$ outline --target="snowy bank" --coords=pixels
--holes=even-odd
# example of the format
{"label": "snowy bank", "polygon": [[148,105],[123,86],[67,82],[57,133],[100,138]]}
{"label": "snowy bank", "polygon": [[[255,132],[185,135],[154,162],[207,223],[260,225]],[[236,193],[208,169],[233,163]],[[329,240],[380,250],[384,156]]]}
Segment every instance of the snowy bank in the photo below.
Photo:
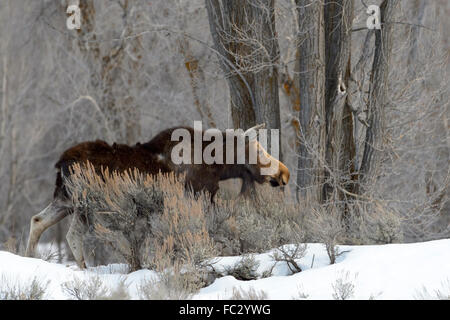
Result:
{"label": "snowy bank", "polygon": [[[269,299],[289,299],[305,297],[309,299],[334,299],[333,294],[338,283],[344,284],[350,283],[353,287],[352,299],[412,299],[419,298],[425,287],[430,294],[440,289],[450,296],[450,239],[419,243],[360,246],[339,246],[341,253],[335,265],[330,265],[324,246],[320,244],[308,244],[306,255],[297,261],[303,271],[292,275],[285,262],[275,262],[271,257],[271,252],[254,255],[259,264],[257,271],[261,276],[264,271],[272,269],[272,276],[250,281],[240,281],[231,276],[225,276],[217,279],[209,286],[201,289],[193,298],[198,299],[229,299],[234,288],[263,290]],[[142,281],[155,278],[156,273],[150,270],[142,270],[128,274],[126,265],[117,264],[92,268],[82,271],[72,264],[68,265],[47,262],[37,259],[22,257],[0,250],[0,279],[7,279],[21,283],[29,282],[34,278],[48,284],[47,299],[68,299],[60,285],[76,278],[81,279],[98,276],[106,287],[113,289],[123,280],[127,284],[132,298],[138,298],[138,288]],[[237,263],[242,257],[221,257],[216,259],[215,269],[220,270]]]}

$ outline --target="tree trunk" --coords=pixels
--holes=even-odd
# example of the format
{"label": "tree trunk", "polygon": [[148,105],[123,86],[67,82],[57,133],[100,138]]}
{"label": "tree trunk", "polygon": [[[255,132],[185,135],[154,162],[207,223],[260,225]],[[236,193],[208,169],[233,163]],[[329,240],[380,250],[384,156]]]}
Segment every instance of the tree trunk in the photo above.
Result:
{"label": "tree trunk", "polygon": [[279,48],[275,29],[274,0],[206,0],[206,4],[212,37],[216,48],[219,54],[219,59],[223,70],[226,75],[230,91],[231,103],[231,117],[235,128],[246,129],[260,123],[265,123],[267,129],[280,129],[280,114],[278,90],[278,70]]}
{"label": "tree trunk", "polygon": [[[421,31],[419,26],[413,26],[411,30],[411,35],[410,50],[408,56],[408,64],[409,68],[408,71],[408,75],[413,79],[416,75],[417,66],[420,62],[418,60],[419,40]],[[414,13],[417,14],[417,21],[414,22],[421,25],[424,18],[426,6],[427,6],[427,1],[414,0],[412,5]]]}
{"label": "tree trunk", "polygon": [[385,129],[385,114],[384,110],[387,102],[388,79],[393,42],[393,29],[395,25],[392,23],[394,15],[400,1],[398,0],[384,0],[380,8],[381,20],[382,25],[381,30],[375,30],[375,50],[371,78],[371,83],[369,92],[368,113],[368,125],[364,145],[364,151],[360,171],[360,182],[366,184],[376,177],[381,158],[383,151],[383,141]]}
{"label": "tree trunk", "polygon": [[[117,140],[128,144],[135,143],[140,135],[140,111],[134,103],[134,97],[126,92],[120,93],[116,92],[124,88],[129,88],[134,85],[140,87],[138,74],[142,67],[141,61],[143,48],[138,37],[134,37],[125,41],[109,42],[107,46],[104,41],[98,41],[95,26],[96,13],[94,0],[80,0],[79,5],[81,13],[81,28],[77,30],[78,46],[89,69],[92,73],[90,85],[93,91],[97,93],[99,106],[108,121],[109,129],[113,131]],[[130,27],[130,20],[139,18],[139,12],[130,18],[131,6],[130,1],[126,0],[120,4],[123,11],[122,15],[124,28],[123,37],[130,36],[133,32]],[[132,75],[124,77],[123,69],[132,71]]]}
{"label": "tree trunk", "polygon": [[353,118],[349,104],[349,97],[347,89],[349,85],[351,52],[351,38],[353,14],[353,0],[327,0],[324,7],[325,27],[326,82],[325,103],[327,137],[326,150],[326,167],[325,174],[327,181],[324,187],[324,199],[342,200],[347,196],[340,190],[346,190],[353,192],[351,182],[354,173],[355,145],[353,134]]}
{"label": "tree trunk", "polygon": [[194,56],[189,43],[186,39],[180,42],[180,46],[179,46],[181,54],[184,56],[184,63],[189,75],[190,81],[193,97],[195,107],[200,116],[202,120],[202,124],[207,128],[215,128],[216,126],[211,110],[211,107],[208,101],[208,97],[202,92],[201,88],[204,88],[206,84],[206,80],[204,72],[200,64],[200,61]]}
{"label": "tree trunk", "polygon": [[299,117],[300,125],[300,143],[298,153],[297,196],[308,197],[320,202],[322,197],[323,171],[323,163],[325,159],[325,65],[325,50],[323,5],[320,1],[308,0],[296,0],[299,19],[299,42],[298,53],[300,75],[299,79],[300,105]]}

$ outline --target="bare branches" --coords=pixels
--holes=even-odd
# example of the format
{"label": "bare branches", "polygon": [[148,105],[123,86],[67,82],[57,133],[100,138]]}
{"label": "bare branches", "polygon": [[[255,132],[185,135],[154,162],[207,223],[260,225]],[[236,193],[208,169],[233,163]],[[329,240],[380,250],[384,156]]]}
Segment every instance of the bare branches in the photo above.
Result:
{"label": "bare branches", "polygon": [[295,261],[302,258],[305,256],[307,249],[307,245],[305,244],[297,243],[292,245],[284,247],[280,247],[276,249],[272,256],[273,259],[278,262],[285,262],[292,273],[297,273],[302,271],[301,266],[300,268],[299,264]]}
{"label": "bare branches", "polygon": [[[267,123],[268,128],[281,128],[278,91],[278,72],[279,48],[275,27],[274,0],[247,0],[243,3],[239,1],[218,1],[208,0],[206,3],[212,36],[216,47],[222,56],[226,57],[235,67],[231,67],[222,61],[221,65],[227,77],[231,98],[231,114],[235,128],[247,128],[261,122]],[[240,74],[235,74],[236,68]]]}

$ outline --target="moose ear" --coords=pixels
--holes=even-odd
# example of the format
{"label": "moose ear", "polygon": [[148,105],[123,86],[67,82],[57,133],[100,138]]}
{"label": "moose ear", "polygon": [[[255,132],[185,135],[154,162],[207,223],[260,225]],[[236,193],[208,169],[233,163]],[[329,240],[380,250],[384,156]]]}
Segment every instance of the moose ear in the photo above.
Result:
{"label": "moose ear", "polygon": [[257,137],[257,132],[256,130],[260,129],[265,127],[265,123],[261,123],[263,124],[260,124],[250,128],[244,132],[244,136],[248,136],[249,137],[249,141],[255,140]]}

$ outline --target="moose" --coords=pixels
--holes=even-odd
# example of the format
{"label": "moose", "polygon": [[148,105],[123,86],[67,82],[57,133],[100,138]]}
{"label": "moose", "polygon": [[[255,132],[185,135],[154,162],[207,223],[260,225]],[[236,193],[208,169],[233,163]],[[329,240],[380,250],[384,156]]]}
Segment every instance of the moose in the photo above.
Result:
{"label": "moose", "polygon": [[[43,232],[69,215],[74,215],[66,237],[67,241],[77,263],[80,268],[86,267],[83,251],[82,237],[87,228],[74,211],[70,196],[65,186],[65,179],[71,176],[71,165],[90,162],[97,173],[101,174],[102,169],[108,168],[109,172],[117,171],[122,172],[131,169],[137,168],[141,173],[153,175],[172,172],[184,175],[185,187],[190,189],[195,193],[206,191],[211,195],[211,202],[214,202],[214,196],[219,188],[219,181],[234,178],[239,178],[243,181],[240,194],[246,195],[256,182],[260,184],[268,183],[273,187],[283,186],[288,183],[290,174],[288,168],[281,162],[267,152],[257,140],[256,129],[263,128],[264,124],[253,127],[242,133],[245,141],[244,149],[246,156],[252,152],[257,155],[256,163],[251,163],[248,156],[244,163],[235,160],[232,164],[227,163],[197,164],[175,163],[172,159],[173,152],[179,142],[172,140],[173,134],[178,128],[189,132],[194,144],[195,128],[187,127],[176,127],[164,130],[147,143],[138,143],[133,146],[115,143],[111,145],[101,140],[82,142],[64,151],[55,166],[57,170],[56,183],[52,202],[42,211],[31,218],[30,225],[30,231],[25,256],[34,257],[36,247]],[[277,169],[269,175],[261,173],[267,166],[273,166]],[[237,143],[234,143],[234,159],[238,157]],[[204,151],[208,144],[203,141],[200,149]],[[224,146],[223,153],[225,157],[230,150]],[[225,131],[218,131],[225,139]],[[233,140],[243,137],[238,135]]]}

